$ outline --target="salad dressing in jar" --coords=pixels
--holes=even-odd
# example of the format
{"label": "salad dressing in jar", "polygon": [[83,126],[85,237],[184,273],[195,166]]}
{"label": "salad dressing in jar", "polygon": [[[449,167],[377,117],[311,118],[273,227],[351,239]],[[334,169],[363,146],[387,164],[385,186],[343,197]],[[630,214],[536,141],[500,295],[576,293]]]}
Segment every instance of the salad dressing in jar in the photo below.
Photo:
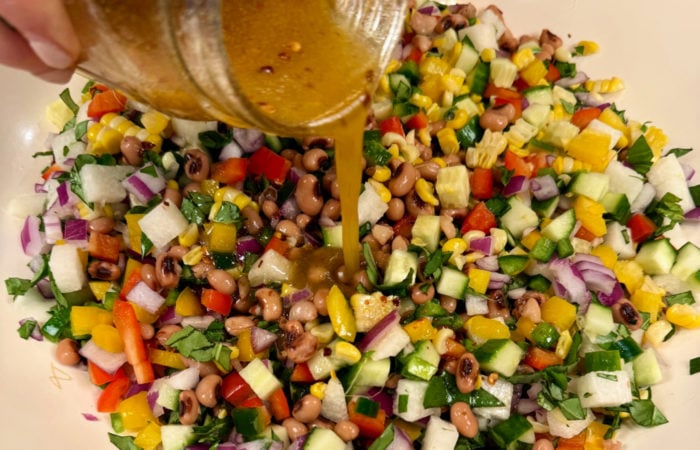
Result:
{"label": "salad dressing in jar", "polygon": [[78,67],[87,76],[107,83],[162,112],[193,120],[219,120],[237,127],[252,127],[283,136],[327,135],[335,138],[341,169],[338,173],[341,195],[344,252],[346,269],[354,273],[359,267],[357,201],[360,191],[363,131],[366,117],[365,104],[379,79],[402,30],[406,0],[310,0],[282,4],[273,0],[234,1],[218,0],[163,0],[144,2],[140,0],[65,0],[83,46],[83,55]]}

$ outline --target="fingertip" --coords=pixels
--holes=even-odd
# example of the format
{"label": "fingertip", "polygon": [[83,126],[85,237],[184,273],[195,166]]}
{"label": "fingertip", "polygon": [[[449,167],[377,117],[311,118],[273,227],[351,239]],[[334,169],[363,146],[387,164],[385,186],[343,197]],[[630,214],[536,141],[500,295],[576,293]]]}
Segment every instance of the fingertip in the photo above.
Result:
{"label": "fingertip", "polygon": [[44,72],[38,73],[34,73],[35,76],[45,81],[56,84],[67,84],[71,79],[74,73],[73,69],[71,67],[70,69],[66,69],[48,70]]}

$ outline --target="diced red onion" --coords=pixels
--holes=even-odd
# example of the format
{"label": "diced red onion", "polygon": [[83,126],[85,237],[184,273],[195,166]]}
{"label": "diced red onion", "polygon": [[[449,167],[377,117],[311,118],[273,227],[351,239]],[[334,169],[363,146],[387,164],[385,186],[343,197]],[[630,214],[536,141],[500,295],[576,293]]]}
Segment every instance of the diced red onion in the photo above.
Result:
{"label": "diced red onion", "polygon": [[66,242],[82,247],[87,246],[88,228],[88,221],[81,219],[70,219],[65,222],[63,238]]}
{"label": "diced red onion", "polygon": [[568,88],[575,85],[585,83],[589,78],[583,71],[578,71],[573,77],[569,77],[561,78],[554,83],[557,85],[564,88]]}
{"label": "diced red onion", "polygon": [[437,5],[431,2],[426,2],[425,4],[418,9],[418,12],[422,14],[429,15],[441,15],[440,10]]}
{"label": "diced red onion", "polygon": [[600,292],[597,293],[598,300],[604,305],[611,306],[618,302],[624,296],[624,292],[619,282],[616,281],[611,292],[610,293]]}
{"label": "diced red onion", "polygon": [[247,153],[251,153],[257,150],[264,145],[264,135],[260,130],[251,129],[233,128],[233,138],[240,146],[243,151]]}
{"label": "diced red onion", "polygon": [[131,383],[128,390],[127,391],[124,395],[125,398],[127,398],[137,394],[141,392],[148,392],[151,386],[151,383],[145,383],[141,384],[135,383]]}
{"label": "diced red onion", "polygon": [[[212,446],[208,444],[197,443],[197,444],[188,445],[185,450],[209,450]],[[235,444],[231,443],[225,443],[227,444],[221,444],[216,446],[217,450],[219,449],[234,450],[237,448]]]}
{"label": "diced red onion", "polygon": [[469,251],[476,251],[486,254],[484,255],[489,255],[492,253],[493,245],[492,236],[484,236],[486,237],[471,239],[469,242]]}
{"label": "diced red onion", "polygon": [[567,260],[554,258],[548,263],[547,268],[549,273],[549,277],[553,284],[556,294],[565,298],[574,303],[587,307],[590,300],[590,294],[587,289],[582,276],[578,269]]}
{"label": "diced red onion", "polygon": [[43,298],[48,299],[53,299],[54,295],[51,287],[51,283],[48,278],[44,278],[38,282],[36,286]]}
{"label": "diced red onion", "polygon": [[606,109],[611,106],[611,104],[610,102],[606,102],[598,105],[597,108],[601,110],[602,111]]}
{"label": "diced red onion", "polygon": [[295,439],[290,445],[287,450],[302,450],[306,442],[308,435],[309,434],[303,434]]}
{"label": "diced red onion", "polygon": [[251,344],[254,352],[259,353],[269,348],[276,342],[277,338],[277,334],[271,332],[259,327],[255,326],[251,328]]}
{"label": "diced red onion", "polygon": [[232,158],[239,158],[243,156],[243,150],[237,142],[233,141],[224,146],[221,151],[219,155],[219,160],[222,161]]}
{"label": "diced red onion", "polygon": [[595,107],[599,107],[603,102],[603,101],[599,95],[600,94],[596,94],[584,92],[578,92],[574,94],[578,100],[583,104],[587,106]]}
{"label": "diced red onion", "polygon": [[[139,202],[148,202],[158,193],[165,189],[167,182],[158,169],[154,165],[150,164],[130,175],[121,182],[124,188],[136,198]],[[155,171],[156,175],[152,175],[151,171]]]}
{"label": "diced red onion", "polygon": [[251,253],[254,254],[262,254],[264,249],[262,245],[252,236],[244,236],[237,241],[236,252],[239,258],[241,258],[247,254]]}
{"label": "diced red onion", "polygon": [[322,246],[323,242],[321,238],[315,234],[312,233],[308,231],[304,230],[303,234],[305,242],[307,243],[311,246],[317,248],[321,246]]}
{"label": "diced red onion", "polygon": [[98,421],[99,419],[99,418],[93,414],[87,413],[82,413],[82,416],[88,421],[93,421],[91,422]]}
{"label": "diced red onion", "polygon": [[183,327],[190,326],[197,329],[206,329],[210,324],[216,320],[215,316],[209,315],[203,315],[199,316],[193,316],[183,317],[181,324]]}
{"label": "diced red onion", "polygon": [[491,255],[480,258],[476,260],[476,264],[480,269],[487,270],[493,272],[498,271],[499,267],[498,262],[498,257],[495,255]]}
{"label": "diced red onion", "polygon": [[68,206],[73,206],[78,202],[79,198],[73,192],[70,187],[70,182],[63,182],[56,189],[58,204],[63,207]]}
{"label": "diced red onion", "polygon": [[163,406],[157,403],[159,395],[159,390],[155,388],[156,383],[152,383],[152,385],[147,395],[147,401],[151,410],[156,417],[159,417],[165,413],[165,410]]}
{"label": "diced red onion", "polygon": [[690,165],[681,162],[681,166],[685,176],[686,181],[690,181],[694,175],[695,173],[695,169]]}
{"label": "diced red onion", "polygon": [[700,207],[696,207],[684,214],[685,219],[689,220],[690,221],[696,221],[700,220]]}
{"label": "diced red onion", "polygon": [[41,222],[39,218],[35,216],[28,216],[25,221],[21,231],[20,237],[22,248],[25,254],[26,255],[32,257],[45,252],[48,248],[44,233],[40,231],[40,224]]}
{"label": "diced red onion", "polygon": [[199,367],[193,365],[193,366],[179,371],[168,377],[165,382],[173,388],[180,390],[186,390],[193,389],[199,381]]}
{"label": "diced red onion", "polygon": [[46,183],[35,183],[34,186],[34,192],[37,193],[47,193],[48,191],[46,185]]}
{"label": "diced red onion", "polygon": [[281,216],[287,219],[295,219],[300,212],[299,207],[294,197],[292,196],[286,199],[280,207],[279,212]]}
{"label": "diced red onion", "polygon": [[497,272],[491,272],[488,286],[490,290],[491,289],[501,289],[506,283],[510,281],[510,276]]}
{"label": "diced red onion", "polygon": [[165,303],[165,298],[151,288],[143,281],[139,281],[126,295],[127,299],[151,313],[155,313]]}
{"label": "diced red onion", "polygon": [[306,173],[307,172],[302,169],[295,166],[293,166],[290,170],[287,177],[288,181],[294,184],[296,184],[302,176],[306,174]]}
{"label": "diced red onion", "polygon": [[530,414],[541,408],[540,407],[536,400],[527,398],[521,398],[518,402],[516,410],[519,414],[526,415]]}
{"label": "diced red onion", "polygon": [[414,448],[412,443],[408,436],[401,427],[395,427],[394,438],[386,449],[387,450],[411,450]]}
{"label": "diced red onion", "polygon": [[159,316],[158,322],[159,326],[162,326],[181,323],[183,317],[177,314],[174,307],[170,306]]}
{"label": "diced red onion", "polygon": [[44,230],[46,241],[47,243],[52,244],[56,243],[59,240],[63,239],[63,233],[61,221],[59,217],[54,215],[44,215],[43,218]]}
{"label": "diced red onion", "polygon": [[379,404],[380,408],[384,410],[388,416],[393,413],[393,397],[388,393],[386,389],[378,387],[370,387],[367,392],[366,396]]}
{"label": "diced red onion", "polygon": [[122,352],[114,353],[101,348],[91,339],[80,348],[79,354],[84,357],[104,371],[110,374],[114,374],[127,360],[126,354]]}
{"label": "diced red onion", "polygon": [[534,196],[538,200],[544,200],[552,198],[559,194],[559,190],[553,177],[546,175],[544,176],[536,177],[530,180],[530,189]]}
{"label": "diced red onion", "polygon": [[512,176],[503,190],[503,195],[507,197],[514,195],[527,190],[529,185],[527,177],[520,175]]}
{"label": "diced red onion", "polygon": [[398,310],[393,310],[385,316],[376,324],[369,331],[363,338],[357,347],[362,351],[367,351],[372,349],[374,344],[380,341],[383,336],[390,330],[392,326],[399,323],[400,318]]}
{"label": "diced red onion", "polygon": [[283,297],[283,302],[286,307],[291,306],[291,305],[300,301],[312,299],[313,293],[309,288],[305,288],[300,290],[292,292],[292,293],[287,295]]}

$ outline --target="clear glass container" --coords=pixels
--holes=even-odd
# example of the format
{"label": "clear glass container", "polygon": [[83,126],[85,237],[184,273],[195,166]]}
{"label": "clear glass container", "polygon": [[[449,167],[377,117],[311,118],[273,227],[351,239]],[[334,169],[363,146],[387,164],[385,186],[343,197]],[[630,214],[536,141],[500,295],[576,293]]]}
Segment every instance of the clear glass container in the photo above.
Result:
{"label": "clear glass container", "polygon": [[217,119],[236,126],[252,127],[285,135],[308,134],[338,120],[367,100],[379,79],[401,34],[406,4],[404,0],[136,0],[65,0],[84,49],[78,69],[86,75],[121,89],[135,99],[176,116],[192,119]]}

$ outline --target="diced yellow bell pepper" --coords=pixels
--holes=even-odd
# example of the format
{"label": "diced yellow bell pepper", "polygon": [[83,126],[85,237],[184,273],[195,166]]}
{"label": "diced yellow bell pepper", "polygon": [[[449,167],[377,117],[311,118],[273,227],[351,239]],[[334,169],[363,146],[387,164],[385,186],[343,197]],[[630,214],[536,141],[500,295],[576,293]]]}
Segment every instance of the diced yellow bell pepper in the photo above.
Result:
{"label": "diced yellow bell pepper", "polygon": [[153,348],[149,349],[149,358],[153,364],[157,364],[165,367],[169,367],[174,369],[181,370],[186,368],[186,365],[184,363],[180,354],[176,352],[164,350]]}
{"label": "diced yellow bell pepper", "polygon": [[541,312],[542,320],[553,324],[558,330],[563,331],[570,329],[576,319],[577,310],[575,305],[560,297],[556,296],[551,296],[541,306]]}
{"label": "diced yellow bell pepper", "polygon": [[267,351],[259,353],[255,353],[252,346],[251,333],[250,329],[245,329],[238,335],[238,339],[237,346],[239,351],[238,358],[241,362],[249,362],[255,359],[265,359]]}
{"label": "diced yellow bell pepper", "polygon": [[[439,100],[442,95],[443,91],[441,77],[442,76],[430,74],[425,76],[420,83],[419,87],[423,93],[423,95],[427,96],[435,102]],[[430,119],[430,110],[428,108],[427,112]],[[435,104],[434,105],[439,111],[439,105]]]}
{"label": "diced yellow bell pepper", "polygon": [[217,222],[211,222],[204,225],[205,231],[205,238],[209,251],[217,253],[232,253],[236,250],[237,236],[237,230],[235,225]]}
{"label": "diced yellow bell pepper", "polygon": [[175,313],[183,317],[203,315],[204,311],[199,298],[189,287],[187,287],[181,291],[176,300],[175,307]]}
{"label": "diced yellow bell pepper", "polygon": [[538,325],[528,317],[523,316],[518,319],[516,323],[516,329],[511,332],[511,338],[515,341],[521,341],[524,339],[531,340],[531,336],[532,330]]}
{"label": "diced yellow bell pepper", "polygon": [[429,74],[440,75],[446,74],[451,68],[448,62],[437,56],[428,55],[421,60],[419,64],[419,73],[424,76]]}
{"label": "diced yellow bell pepper", "polygon": [[138,305],[132,302],[131,303],[134,309],[137,319],[140,323],[151,324],[157,321],[160,315],[161,310],[154,313],[149,312]]}
{"label": "diced yellow bell pepper", "polygon": [[361,358],[362,354],[358,348],[352,344],[348,342],[342,341],[337,341],[333,346],[332,352],[332,356],[337,360],[344,362],[348,365],[352,365],[358,362]]}
{"label": "diced yellow bell pepper", "polygon": [[547,74],[548,70],[542,61],[538,59],[534,59],[533,61],[528,64],[525,68],[520,71],[520,75],[523,80],[527,82],[528,85],[533,86],[537,85]]}
{"label": "diced yellow bell pepper", "polygon": [[644,281],[644,272],[642,267],[635,260],[619,260],[613,265],[613,270],[617,279],[624,285],[630,293],[634,293],[639,287],[641,287]]}
{"label": "diced yellow bell pepper", "polygon": [[510,338],[510,330],[504,323],[498,320],[478,315],[467,320],[464,326],[467,336],[477,344],[483,343],[490,339],[506,339]]}
{"label": "diced yellow bell pepper", "polygon": [[[630,133],[628,128],[619,115],[614,112],[610,106],[602,111],[598,119],[600,121],[622,132],[626,138],[627,143],[630,137]],[[619,141],[617,145],[620,145]]]}
{"label": "diced yellow bell pepper", "polygon": [[161,436],[160,424],[153,422],[151,422],[137,434],[134,440],[134,444],[143,450],[156,450],[162,441]]}
{"label": "diced yellow bell pepper", "polygon": [[93,328],[97,325],[101,324],[112,325],[112,314],[111,312],[96,306],[73,306],[70,313],[71,329],[72,335],[76,337],[83,336],[91,334]]}
{"label": "diced yellow bell pepper", "polygon": [[147,392],[142,391],[121,401],[117,408],[117,413],[119,413],[125,430],[138,432],[144,428],[150,423],[158,423],[157,419],[152,412],[147,399]]}
{"label": "diced yellow bell pepper", "polygon": [[92,339],[97,346],[111,353],[119,353],[124,351],[124,344],[118,331],[114,326],[106,324],[99,324],[92,328]]}
{"label": "diced yellow bell pepper", "polygon": [[437,330],[433,326],[430,320],[426,317],[422,317],[403,326],[404,331],[409,335],[412,343],[415,343],[422,340],[432,340],[437,334]]}
{"label": "diced yellow bell pepper", "polygon": [[123,280],[125,280],[129,279],[130,274],[135,270],[136,270],[140,271],[143,264],[139,261],[135,259],[131,258],[129,258],[126,263],[123,276]]}
{"label": "diced yellow bell pepper", "polygon": [[107,281],[90,281],[88,284],[92,293],[98,301],[103,301],[106,293],[111,288],[112,284]]}
{"label": "diced yellow bell pepper", "polygon": [[611,138],[609,134],[596,131],[586,128],[567,143],[565,149],[568,155],[576,159],[589,164],[596,171],[604,171],[608,164],[611,158],[610,144]]}
{"label": "diced yellow bell pepper", "polygon": [[665,133],[659,127],[650,126],[644,134],[646,140],[653,153],[655,158],[661,157],[661,152],[668,142],[668,139]]}
{"label": "diced yellow bell pepper", "polygon": [[649,325],[649,327],[645,330],[642,343],[650,345],[655,348],[662,344],[667,336],[673,331],[673,326],[666,320],[660,319]]}
{"label": "diced yellow bell pepper", "polygon": [[129,242],[129,248],[138,254],[142,253],[141,252],[141,237],[142,231],[138,223],[138,221],[146,214],[134,214],[130,213],[125,215],[125,219],[127,226],[127,235]]}
{"label": "diced yellow bell pepper", "polygon": [[312,384],[310,388],[309,393],[320,400],[323,400],[324,397],[327,384],[323,382],[317,382],[313,384]]}
{"label": "diced yellow bell pepper", "polygon": [[694,329],[700,327],[700,313],[693,306],[686,304],[672,304],[666,311],[666,319],[671,323],[680,327]]}
{"label": "diced yellow bell pepper", "polygon": [[484,294],[487,290],[491,275],[492,274],[488,271],[474,267],[470,267],[468,271],[469,283],[469,287],[478,293]]}
{"label": "diced yellow bell pepper", "polygon": [[610,426],[597,421],[592,421],[585,430],[585,435],[584,450],[603,450],[605,447],[605,436],[610,428]]}
{"label": "diced yellow bell pepper", "polygon": [[637,309],[639,311],[649,313],[650,317],[650,322],[653,323],[657,320],[661,310],[664,306],[663,298],[661,294],[648,292],[638,288],[631,296],[630,300]]}
{"label": "diced yellow bell pepper", "polygon": [[537,230],[533,230],[521,239],[521,244],[527,248],[528,250],[532,250],[536,244],[540,239],[543,235]]}
{"label": "diced yellow bell pepper", "polygon": [[591,255],[599,257],[604,265],[609,269],[613,270],[618,258],[616,253],[608,244],[602,244],[597,246],[591,251]]}
{"label": "diced yellow bell pepper", "polygon": [[585,196],[578,196],[574,202],[574,210],[576,218],[581,222],[582,226],[592,233],[594,236],[601,237],[605,235],[607,230],[605,220],[603,217],[605,210],[604,206],[597,202]]}
{"label": "diced yellow bell pepper", "polygon": [[326,299],[326,304],[329,318],[335,332],[340,338],[350,342],[354,341],[357,332],[355,319],[353,311],[341,290],[335,285],[330,289]]}

